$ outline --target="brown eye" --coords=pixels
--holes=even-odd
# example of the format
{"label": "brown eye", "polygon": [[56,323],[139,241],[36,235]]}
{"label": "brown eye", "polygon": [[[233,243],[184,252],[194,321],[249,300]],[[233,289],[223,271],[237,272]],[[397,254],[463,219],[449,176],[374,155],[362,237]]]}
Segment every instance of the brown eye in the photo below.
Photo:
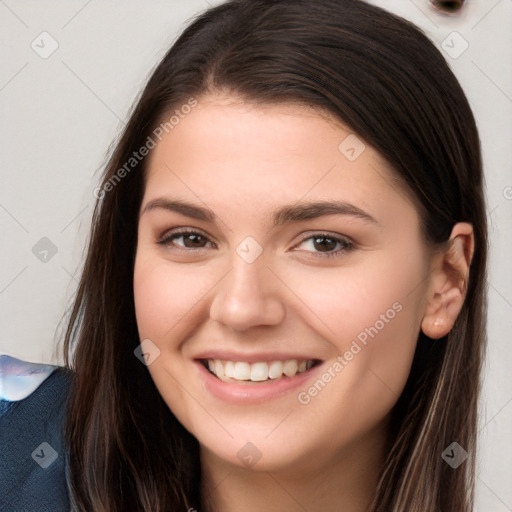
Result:
{"label": "brown eye", "polygon": [[157,242],[159,245],[170,246],[175,246],[187,249],[199,249],[207,247],[209,243],[212,244],[208,238],[200,233],[188,231],[190,232],[182,232],[167,234]]}
{"label": "brown eye", "polygon": [[325,234],[317,234],[303,239],[296,247],[301,249],[295,249],[312,253],[324,257],[332,256],[331,257],[339,256],[352,250],[354,247],[353,243],[344,238]]}
{"label": "brown eye", "polygon": [[204,247],[206,240],[202,235],[192,233],[190,234],[184,235],[180,235],[180,238],[183,238],[183,242],[185,247],[192,248]]}
{"label": "brown eye", "polygon": [[335,250],[338,242],[331,238],[326,237],[322,236],[323,237],[313,237],[313,245],[315,249],[321,252],[329,252]]}

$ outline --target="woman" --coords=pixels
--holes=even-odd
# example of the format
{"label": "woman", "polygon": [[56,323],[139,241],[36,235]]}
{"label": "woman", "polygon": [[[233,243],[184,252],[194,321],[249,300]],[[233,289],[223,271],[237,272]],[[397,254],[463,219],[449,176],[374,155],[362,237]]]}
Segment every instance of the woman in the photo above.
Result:
{"label": "woman", "polygon": [[486,225],[479,140],[473,116],[458,82],[433,44],[413,24],[358,0],[241,0],[211,8],[191,23],[152,74],[112,155],[99,188],[88,253],[65,340],[69,368],[74,369],[66,427],[72,501],[78,510],[110,511],[231,510],[472,511],[478,382],[484,344]]}

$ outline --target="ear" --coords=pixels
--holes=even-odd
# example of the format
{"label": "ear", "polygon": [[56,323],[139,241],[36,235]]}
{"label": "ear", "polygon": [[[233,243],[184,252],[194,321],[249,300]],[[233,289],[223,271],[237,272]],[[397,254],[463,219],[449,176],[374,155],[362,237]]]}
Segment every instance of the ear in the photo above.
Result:
{"label": "ear", "polygon": [[474,235],[472,225],[467,223],[457,223],[453,228],[447,247],[433,256],[425,311],[421,326],[423,333],[434,340],[444,337],[450,332],[461,309],[465,298],[469,275],[469,269],[474,250]]}

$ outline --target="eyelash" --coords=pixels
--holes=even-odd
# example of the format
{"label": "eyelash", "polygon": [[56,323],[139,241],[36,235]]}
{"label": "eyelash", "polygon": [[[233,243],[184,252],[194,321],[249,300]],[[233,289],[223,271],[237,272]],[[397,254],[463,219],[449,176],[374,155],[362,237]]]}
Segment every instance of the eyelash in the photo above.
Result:
{"label": "eyelash", "polygon": [[[309,240],[324,238],[341,245],[341,248],[331,252],[314,252],[313,254],[319,255],[321,258],[338,257],[354,249],[354,244],[348,239],[344,237],[336,236],[326,233],[318,232],[303,238],[297,245],[300,245]],[[157,242],[157,244],[163,246],[170,246],[174,239],[186,236],[187,235],[198,235],[204,238],[209,242],[214,243],[209,240],[207,235],[204,232],[185,229],[164,234]],[[178,250],[189,252],[203,249],[203,247],[197,248],[184,248],[180,247]],[[309,253],[313,251],[305,251]]]}

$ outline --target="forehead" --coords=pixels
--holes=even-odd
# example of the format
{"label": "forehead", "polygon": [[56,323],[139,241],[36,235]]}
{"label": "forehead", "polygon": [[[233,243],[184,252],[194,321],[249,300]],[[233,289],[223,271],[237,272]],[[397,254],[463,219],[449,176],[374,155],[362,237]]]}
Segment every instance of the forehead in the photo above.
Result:
{"label": "forehead", "polygon": [[329,114],[304,105],[290,104],[261,105],[228,98],[208,97],[203,99],[166,134],[149,156],[146,180],[146,198],[151,199],[168,192],[197,200],[204,200],[223,209],[235,208],[260,212],[280,204],[308,200],[355,200],[361,208],[374,208],[398,201],[411,203],[396,174],[380,154],[354,134],[349,128]]}
{"label": "forehead", "polygon": [[[169,155],[169,149],[182,157],[184,152],[192,151],[186,155],[187,159],[201,158],[198,148],[207,153],[213,164],[218,158],[234,160],[239,159],[247,161],[248,157],[257,157],[256,163],[259,167],[266,161],[272,162],[275,158],[292,160],[297,157],[318,158],[320,152],[327,158],[337,156],[339,143],[352,132],[346,126],[329,113],[304,105],[290,103],[258,104],[221,96],[209,96],[199,101],[196,107],[178,120],[178,124],[171,126],[151,156],[152,161]],[[375,151],[370,150],[375,158],[380,157]]]}

